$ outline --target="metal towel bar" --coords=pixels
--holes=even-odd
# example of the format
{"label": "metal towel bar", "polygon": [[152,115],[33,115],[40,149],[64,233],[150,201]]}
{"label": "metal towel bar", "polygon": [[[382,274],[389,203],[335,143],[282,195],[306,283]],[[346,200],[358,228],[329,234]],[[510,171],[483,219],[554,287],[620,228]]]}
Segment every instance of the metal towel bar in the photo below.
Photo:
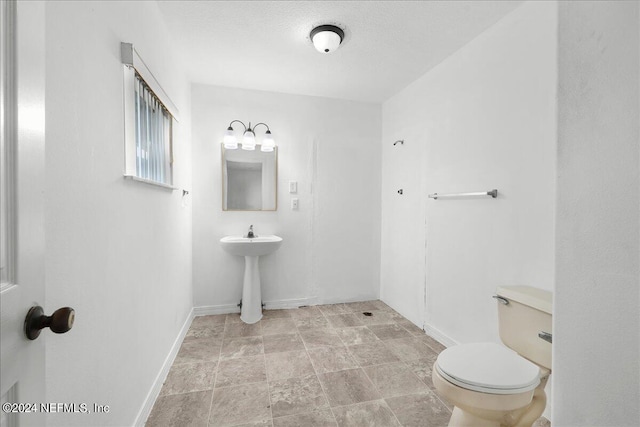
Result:
{"label": "metal towel bar", "polygon": [[435,193],[427,195],[430,198],[436,199],[440,198],[453,197],[476,196],[491,196],[492,198],[496,198],[498,193],[498,189],[494,189],[489,191],[483,192],[457,193],[441,194]]}

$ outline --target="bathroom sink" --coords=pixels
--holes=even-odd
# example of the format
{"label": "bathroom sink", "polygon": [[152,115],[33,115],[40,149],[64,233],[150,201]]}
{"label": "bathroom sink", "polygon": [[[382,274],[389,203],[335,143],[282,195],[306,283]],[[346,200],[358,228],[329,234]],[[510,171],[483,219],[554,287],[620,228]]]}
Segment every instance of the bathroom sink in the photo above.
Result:
{"label": "bathroom sink", "polygon": [[[259,257],[273,252],[279,248],[283,240],[281,237],[273,235],[266,235],[254,237],[227,236],[220,239],[220,244],[225,251],[233,255],[245,257],[245,269],[244,273],[242,297],[239,305],[241,308],[241,320],[246,323],[251,324],[258,322],[262,317],[262,309],[263,305],[261,297],[261,285],[259,269]],[[253,235],[253,226],[250,226],[248,234]]]}
{"label": "bathroom sink", "polygon": [[281,237],[274,235],[267,235],[250,238],[239,236],[227,236],[220,239],[221,245],[224,250],[233,255],[242,256],[260,256],[270,254],[279,248],[283,240]]}

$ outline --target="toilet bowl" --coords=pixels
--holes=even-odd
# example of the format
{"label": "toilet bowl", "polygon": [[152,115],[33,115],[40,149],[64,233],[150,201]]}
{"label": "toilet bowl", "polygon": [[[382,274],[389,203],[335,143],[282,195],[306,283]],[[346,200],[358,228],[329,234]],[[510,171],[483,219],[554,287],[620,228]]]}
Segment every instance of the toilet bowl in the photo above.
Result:
{"label": "toilet bowl", "polygon": [[542,414],[547,403],[544,388],[550,375],[551,359],[551,343],[540,337],[543,332],[550,336],[551,328],[551,293],[528,287],[505,287],[498,289],[500,338],[505,345],[493,343],[473,343],[450,347],[440,353],[432,369],[432,381],[438,394],[455,406],[449,423],[449,427],[530,427]]}
{"label": "toilet bowl", "polygon": [[528,419],[532,418],[530,425],[543,413],[546,401],[543,397],[548,371],[530,362],[504,346],[493,343],[477,343],[451,347],[441,352],[434,365],[432,376],[434,385],[439,394],[455,406],[449,426],[495,427],[502,426],[526,426]]}

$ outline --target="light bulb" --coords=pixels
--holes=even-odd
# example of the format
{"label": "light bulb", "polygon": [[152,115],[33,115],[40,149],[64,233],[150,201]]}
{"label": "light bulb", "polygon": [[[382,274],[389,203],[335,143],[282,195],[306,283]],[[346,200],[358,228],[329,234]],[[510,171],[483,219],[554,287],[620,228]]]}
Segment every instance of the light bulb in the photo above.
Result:
{"label": "light bulb", "polygon": [[256,141],[255,140],[255,134],[252,132],[254,131],[246,130],[243,136],[242,145],[242,149],[245,150],[255,150]]}
{"label": "light bulb", "polygon": [[233,132],[233,128],[229,127],[225,132],[223,140],[223,142],[225,149],[237,149],[238,145],[237,140]]}
{"label": "light bulb", "polygon": [[266,152],[272,152],[275,146],[275,141],[273,137],[273,136],[269,130],[267,130],[265,135],[262,141],[261,150],[261,151]]}

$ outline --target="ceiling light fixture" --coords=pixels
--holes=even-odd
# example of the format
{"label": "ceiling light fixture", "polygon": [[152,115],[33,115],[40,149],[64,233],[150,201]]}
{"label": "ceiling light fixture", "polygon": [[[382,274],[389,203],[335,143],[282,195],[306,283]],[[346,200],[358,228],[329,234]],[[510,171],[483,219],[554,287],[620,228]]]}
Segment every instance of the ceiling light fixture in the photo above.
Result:
{"label": "ceiling light fixture", "polygon": [[334,25],[321,25],[313,29],[310,34],[310,38],[316,50],[322,53],[330,53],[338,49],[344,39],[344,31],[340,28]]}
{"label": "ceiling light fixture", "polygon": [[261,151],[266,152],[270,152],[274,150],[275,145],[275,141],[270,131],[269,126],[264,123],[259,123],[254,126],[252,130],[251,123],[247,126],[241,120],[233,120],[225,132],[223,139],[224,148],[229,150],[238,148],[238,142],[236,137],[234,134],[233,123],[237,122],[243,125],[244,129],[241,148],[244,150],[255,150],[256,146],[255,131],[256,128],[261,125],[265,126],[267,129],[261,145]]}

